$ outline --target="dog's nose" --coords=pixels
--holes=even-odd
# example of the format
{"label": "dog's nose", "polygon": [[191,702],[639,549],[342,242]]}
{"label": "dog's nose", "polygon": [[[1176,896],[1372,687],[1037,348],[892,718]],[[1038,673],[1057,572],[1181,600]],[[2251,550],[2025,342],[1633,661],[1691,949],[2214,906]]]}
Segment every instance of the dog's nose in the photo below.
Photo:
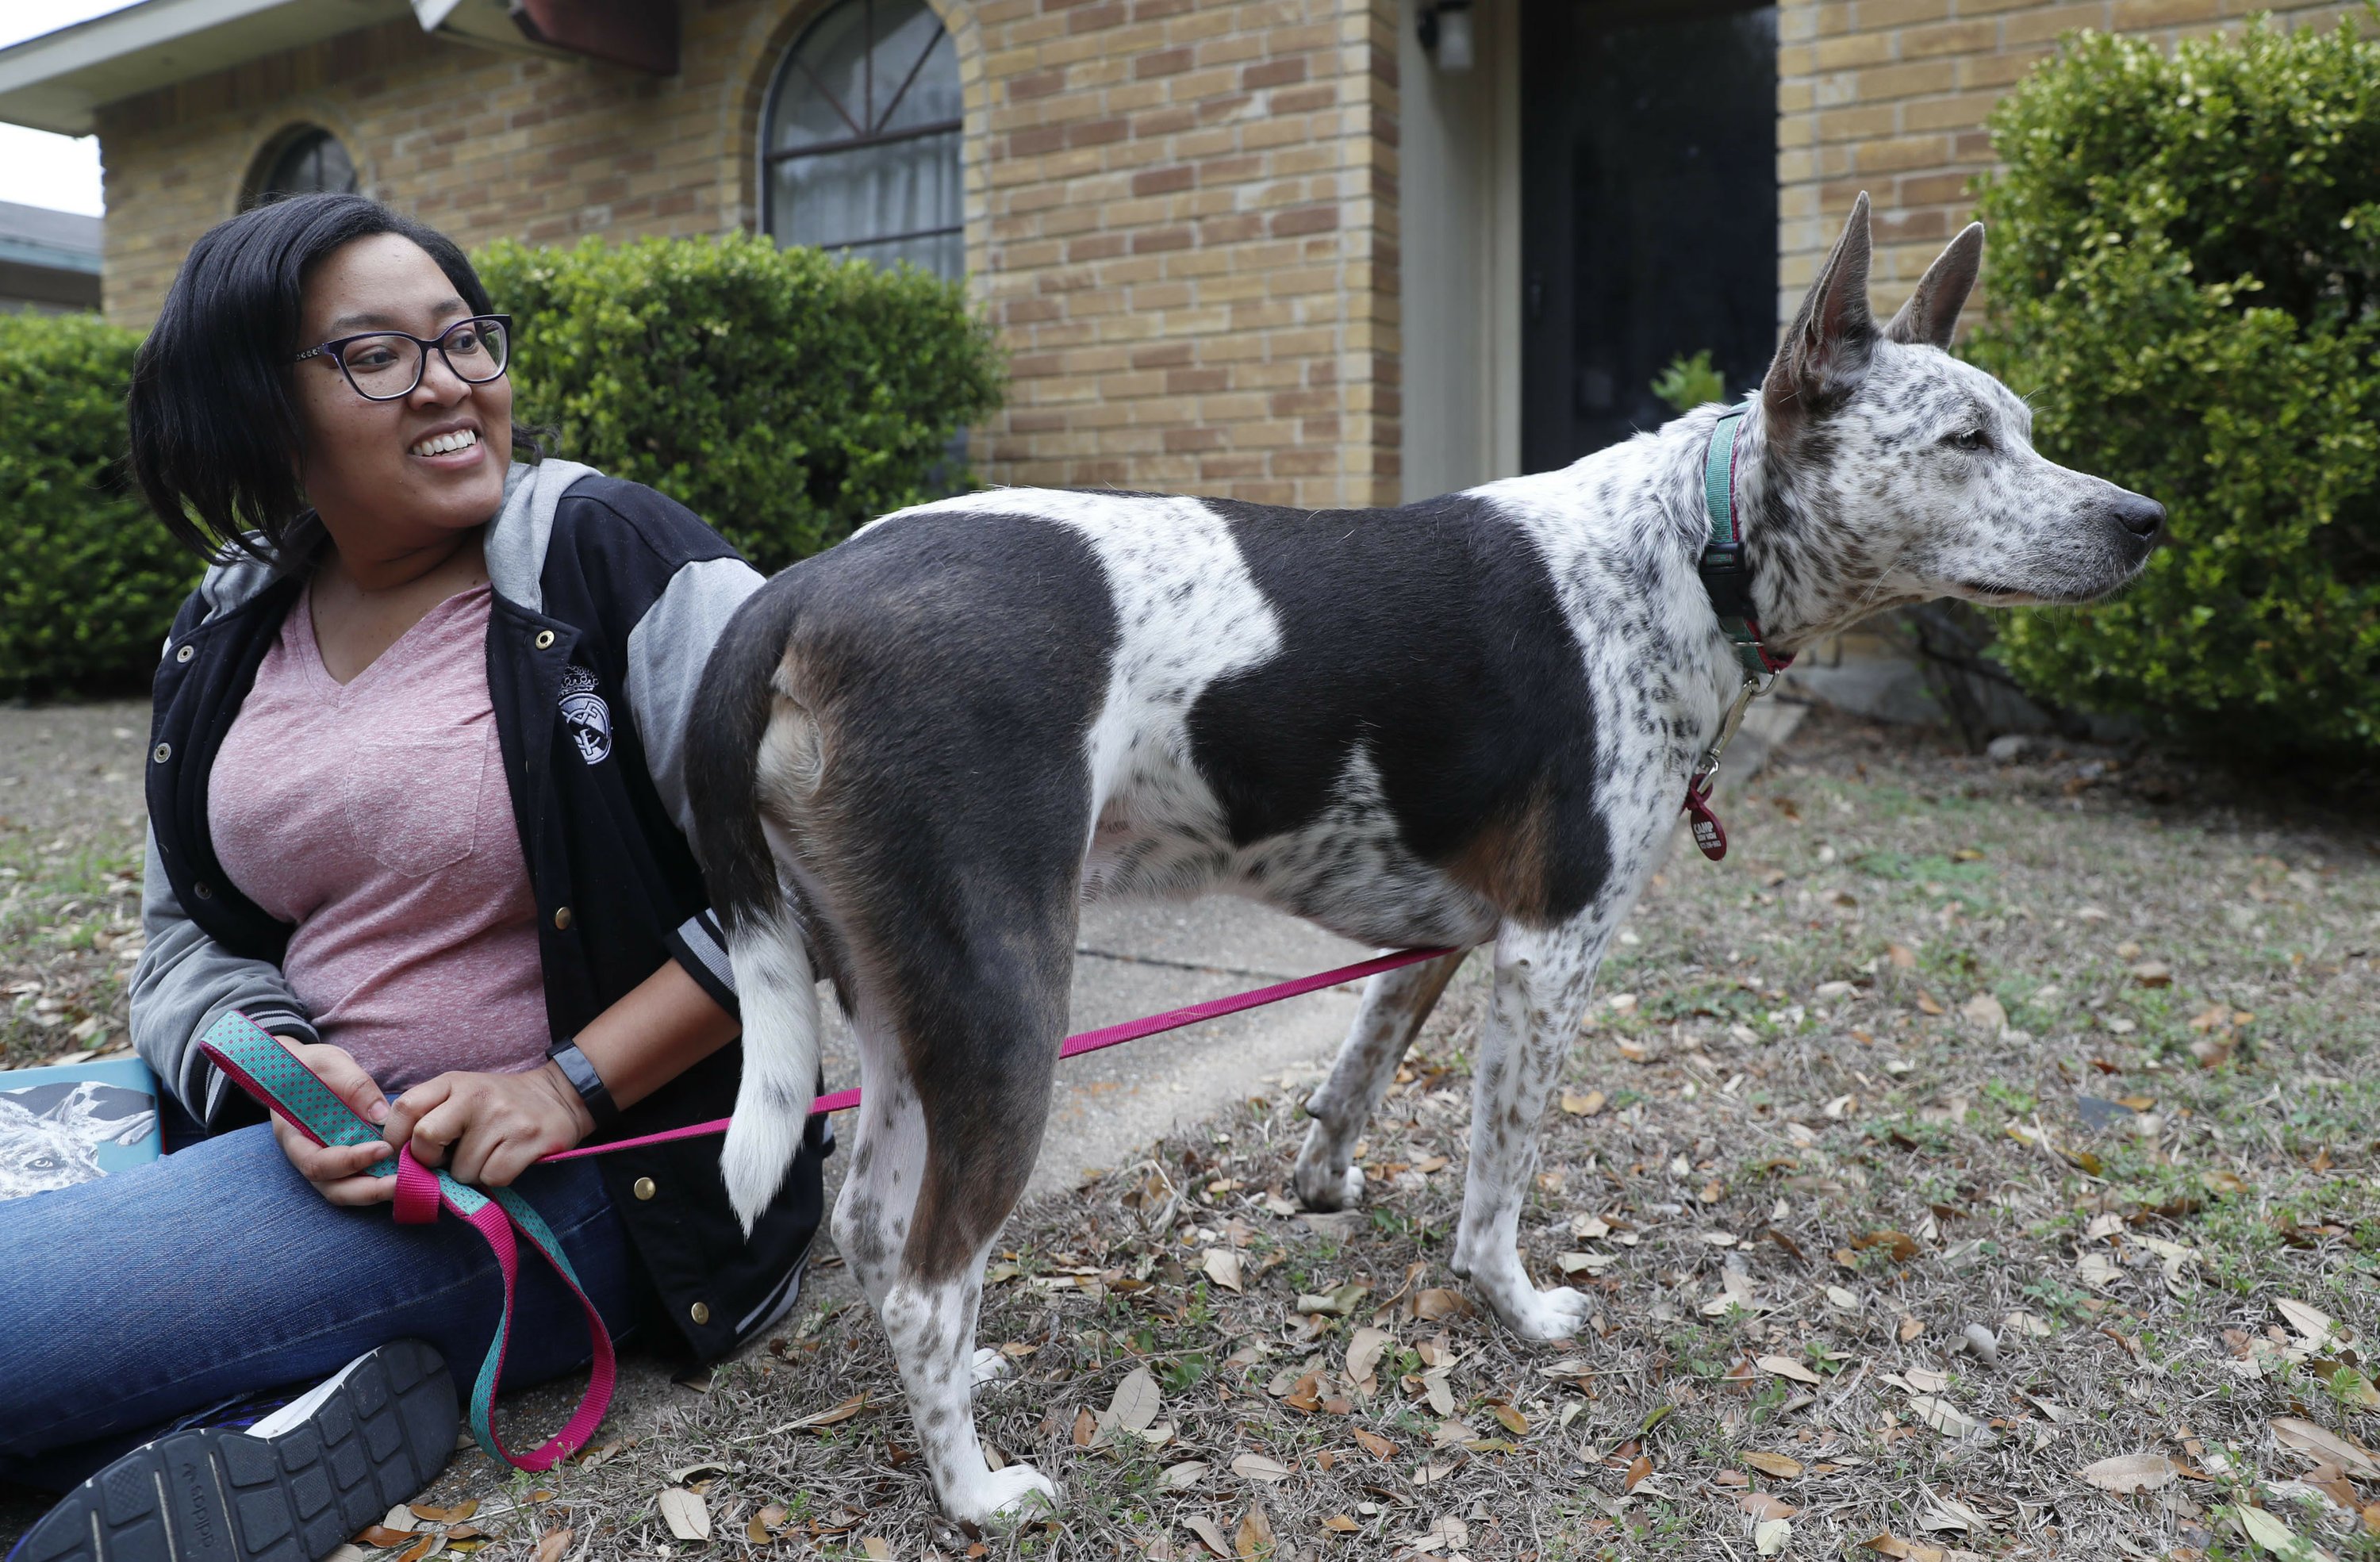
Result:
{"label": "dog's nose", "polygon": [[2166,517],[2166,509],[2161,503],[2138,494],[2124,492],[2116,503],[2116,517],[2126,530],[2143,541],[2153,540],[2162,529]]}

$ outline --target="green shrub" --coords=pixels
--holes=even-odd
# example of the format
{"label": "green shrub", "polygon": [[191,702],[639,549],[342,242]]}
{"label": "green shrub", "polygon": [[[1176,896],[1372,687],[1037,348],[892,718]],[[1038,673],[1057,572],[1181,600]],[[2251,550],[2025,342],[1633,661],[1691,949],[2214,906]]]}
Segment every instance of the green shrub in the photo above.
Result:
{"label": "green shrub", "polygon": [[1711,351],[1703,348],[1690,357],[1682,354],[1677,355],[1650,385],[1651,393],[1682,416],[1705,404],[1726,400],[1724,375],[1713,365]]}
{"label": "green shrub", "polygon": [[2233,41],[2183,42],[2169,56],[2150,42],[2082,34],[2001,103],[1991,125],[2005,173],[1984,183],[1979,213],[1991,227],[1990,319],[1970,345],[1973,357],[2032,398],[2043,453],[2161,500],[2171,515],[2170,540],[2132,591],[2088,612],[2024,611],[2008,621],[1997,652],[2030,688],[2061,704],[2134,713],[2177,735],[2273,750],[2380,751],[2380,49],[2343,23],[2335,33],[2252,28]]}
{"label": "green shrub", "polygon": [[516,316],[516,416],[558,430],[557,453],[667,492],[704,516],[762,569],[772,571],[835,542],[875,515],[966,484],[952,457],[953,436],[998,406],[1002,369],[989,325],[968,309],[960,286],[908,268],[887,271],[746,235],[715,239],[645,240],[613,248],[591,237],[571,250],[535,249],[501,240],[476,259],[498,308]]}
{"label": "green shrub", "polygon": [[124,468],[127,431],[124,404],[139,334],[87,315],[0,314],[0,696],[120,692],[146,684],[176,608],[202,568],[152,517]]}

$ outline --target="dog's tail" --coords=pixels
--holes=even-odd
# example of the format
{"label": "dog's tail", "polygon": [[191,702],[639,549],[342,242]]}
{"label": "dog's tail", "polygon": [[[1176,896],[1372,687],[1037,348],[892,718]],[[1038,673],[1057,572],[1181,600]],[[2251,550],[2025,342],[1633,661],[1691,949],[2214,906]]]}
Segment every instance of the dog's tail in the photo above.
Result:
{"label": "dog's tail", "polygon": [[747,1235],[778,1192],[800,1145],[819,1081],[820,1011],[809,952],[793,895],[771,843],[769,823],[793,827],[785,803],[805,800],[818,779],[817,727],[777,686],[795,608],[794,582],[782,574],[742,604],[712,649],[701,680],[688,735],[686,773],[693,816],[698,824],[697,854],[723,930],[743,1021],[743,1065],[738,1096],[721,1158],[724,1184]]}

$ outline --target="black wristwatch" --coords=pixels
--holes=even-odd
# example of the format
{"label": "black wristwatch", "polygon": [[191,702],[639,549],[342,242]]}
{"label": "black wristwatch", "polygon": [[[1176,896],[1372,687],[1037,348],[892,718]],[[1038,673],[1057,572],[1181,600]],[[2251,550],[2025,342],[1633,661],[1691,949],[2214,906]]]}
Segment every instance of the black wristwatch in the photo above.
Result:
{"label": "black wristwatch", "polygon": [[599,1073],[573,1039],[562,1039],[548,1047],[547,1058],[556,1063],[586,1106],[596,1127],[600,1129],[619,1117],[619,1109]]}

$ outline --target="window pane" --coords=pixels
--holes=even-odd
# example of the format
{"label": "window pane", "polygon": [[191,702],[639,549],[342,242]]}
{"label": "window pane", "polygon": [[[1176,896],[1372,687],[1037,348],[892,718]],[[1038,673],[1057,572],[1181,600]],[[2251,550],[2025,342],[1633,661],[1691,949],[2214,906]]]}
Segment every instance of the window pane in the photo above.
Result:
{"label": "window pane", "polygon": [[[957,121],[963,114],[954,42],[928,12],[921,18],[931,26],[931,51],[880,127],[888,132],[930,124]],[[905,28],[898,42],[880,51],[880,70],[889,64],[905,73],[925,46],[923,29]],[[880,87],[880,95],[886,95],[901,87],[897,78],[890,88]]]}
{"label": "window pane", "polygon": [[853,139],[865,131],[867,122],[868,0],[856,0],[834,7],[803,36],[793,57],[787,59],[775,103],[775,118],[769,143],[772,151]]}
{"label": "window pane", "polygon": [[[833,248],[856,247],[963,224],[957,131],[951,131],[786,161],[775,165],[772,207],[774,235],[780,242]],[[961,262],[947,258],[948,247],[928,247],[912,257],[945,275],[960,275]]]}
{"label": "window pane", "polygon": [[328,132],[315,127],[298,134],[282,148],[256,188],[253,200],[261,203],[296,195],[322,192],[354,193],[358,183],[354,165],[343,144]]}

